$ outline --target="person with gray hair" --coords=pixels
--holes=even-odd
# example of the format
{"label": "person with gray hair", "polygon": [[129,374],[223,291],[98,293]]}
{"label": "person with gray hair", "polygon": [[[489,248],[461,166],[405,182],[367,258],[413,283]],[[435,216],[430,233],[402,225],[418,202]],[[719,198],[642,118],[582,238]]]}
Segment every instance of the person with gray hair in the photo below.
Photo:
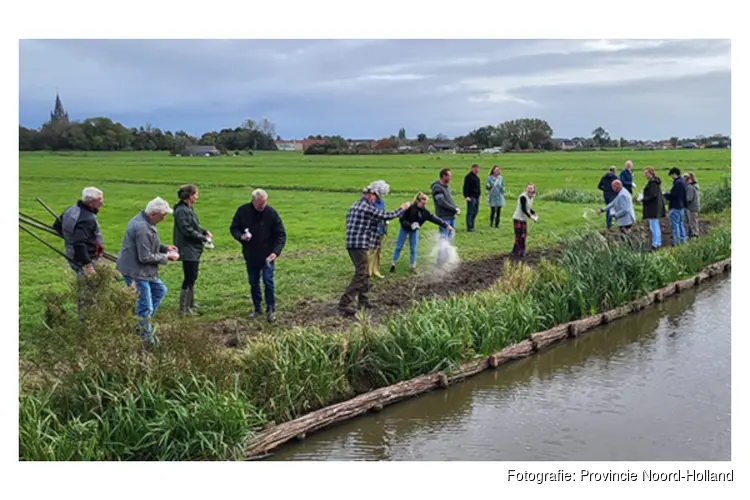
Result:
{"label": "person with gray hair", "polygon": [[156,225],[165,219],[166,215],[174,212],[163,198],[157,197],[150,201],[144,209],[131,219],[127,225],[116,267],[121,274],[127,286],[134,286],[137,292],[136,314],[140,317],[140,335],[148,345],[153,342],[151,320],[167,293],[167,288],[158,275],[158,267],[179,259],[179,254],[175,246],[162,244],[158,235]]}
{"label": "person with gray hair", "polygon": [[[53,228],[63,237],[65,251],[70,267],[76,274],[79,280],[86,275],[95,274],[95,266],[104,251],[104,243],[97,215],[103,204],[103,192],[95,187],[85,187],[82,192],[81,197],[75,204],[65,209],[53,224]],[[80,321],[84,320],[82,309],[93,305],[92,301],[83,299],[83,294],[78,294],[77,299],[77,309]]]}
{"label": "person with gray hair", "polygon": [[245,262],[254,310],[249,314],[248,319],[253,320],[262,314],[262,298],[260,281],[262,276],[265,291],[266,313],[266,318],[269,323],[275,321],[275,289],[274,278],[275,262],[283,250],[286,240],[285,228],[277,211],[267,204],[268,194],[262,189],[255,189],[252,193],[252,201],[239,207],[234,215],[230,228],[231,235],[242,245],[242,251]]}
{"label": "person with gray hair", "polygon": [[54,223],[53,228],[63,236],[66,255],[74,262],[69,262],[72,269],[79,275],[95,273],[95,264],[103,253],[103,241],[97,215],[103,204],[104,199],[102,191],[95,187],[85,187],[82,192],[81,199],[74,205],[68,207]]}

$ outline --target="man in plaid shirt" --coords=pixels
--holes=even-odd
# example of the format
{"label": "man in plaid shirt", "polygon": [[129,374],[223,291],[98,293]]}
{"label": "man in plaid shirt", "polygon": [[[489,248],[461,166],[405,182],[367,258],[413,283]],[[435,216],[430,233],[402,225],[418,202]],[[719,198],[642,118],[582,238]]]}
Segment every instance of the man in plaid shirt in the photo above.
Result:
{"label": "man in plaid shirt", "polygon": [[363,196],[357,201],[351,205],[346,218],[346,246],[355,269],[353,278],[341,298],[338,306],[341,313],[348,315],[355,315],[354,301],[356,295],[360,308],[367,308],[371,307],[367,297],[370,286],[368,267],[368,250],[375,249],[378,223],[382,220],[389,220],[398,218],[411,204],[406,201],[398,210],[384,211],[376,208],[372,205],[380,197],[377,191],[373,186],[374,182],[363,190]]}

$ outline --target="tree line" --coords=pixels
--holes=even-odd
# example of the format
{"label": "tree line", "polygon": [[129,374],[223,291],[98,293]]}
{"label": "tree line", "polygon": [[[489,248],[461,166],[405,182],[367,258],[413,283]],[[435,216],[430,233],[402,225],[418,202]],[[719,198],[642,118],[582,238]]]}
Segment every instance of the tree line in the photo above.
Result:
{"label": "tree line", "polygon": [[19,126],[19,150],[28,151],[49,150],[53,151],[68,150],[91,151],[169,151],[174,154],[183,154],[188,145],[213,145],[223,153],[242,150],[277,150],[274,140],[275,126],[265,118],[259,121],[247,120],[240,126],[232,129],[228,128],[204,133],[201,137],[195,137],[181,130],[173,132],[148,125],[137,128],[129,128],[106,117],[95,117],[76,122],[50,120],[37,130]]}
{"label": "tree line", "polygon": [[[129,128],[106,117],[89,118],[78,122],[52,118],[38,129],[30,129],[19,125],[19,151],[49,150],[112,151],[169,151],[173,154],[184,154],[188,145],[213,145],[221,152],[227,154],[231,151],[258,150],[276,150],[275,125],[265,118],[258,121],[249,119],[237,127],[207,132],[196,138],[181,130],[174,132],[147,125],[136,128]],[[307,147],[306,154],[358,154],[404,152],[423,152],[446,147],[464,149],[500,148],[504,151],[554,150],[565,149],[565,143],[553,137],[553,130],[547,121],[537,118],[522,118],[477,128],[452,140],[442,134],[430,138],[423,133],[418,134],[416,139],[408,140],[405,128],[400,128],[397,135],[373,140],[352,141],[341,136],[310,135],[307,139],[317,139],[326,141]],[[622,137],[613,139],[603,127],[596,127],[589,137],[574,137],[566,141],[576,149],[626,147],[632,143]],[[670,137],[667,142],[673,147],[692,145],[700,147],[725,147],[732,142],[728,136],[717,134],[707,137],[684,138]]]}

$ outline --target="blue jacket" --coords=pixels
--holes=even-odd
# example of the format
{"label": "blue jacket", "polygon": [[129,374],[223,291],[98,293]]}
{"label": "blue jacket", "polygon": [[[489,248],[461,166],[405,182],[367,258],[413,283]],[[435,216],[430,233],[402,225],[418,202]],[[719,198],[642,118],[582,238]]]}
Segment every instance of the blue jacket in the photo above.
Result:
{"label": "blue jacket", "polygon": [[620,179],[622,183],[624,188],[628,190],[628,192],[632,194],[633,177],[632,172],[628,171],[627,169],[623,169],[620,174]]}
{"label": "blue jacket", "polygon": [[[380,210],[385,210],[385,204],[382,198],[378,197],[373,204],[374,207]],[[377,226],[377,235],[382,236],[385,232],[385,221],[381,219]]]}
{"label": "blue jacket", "polygon": [[687,193],[684,179],[680,176],[674,180],[670,193],[666,193],[665,196],[669,202],[669,210],[679,210],[687,208]]}

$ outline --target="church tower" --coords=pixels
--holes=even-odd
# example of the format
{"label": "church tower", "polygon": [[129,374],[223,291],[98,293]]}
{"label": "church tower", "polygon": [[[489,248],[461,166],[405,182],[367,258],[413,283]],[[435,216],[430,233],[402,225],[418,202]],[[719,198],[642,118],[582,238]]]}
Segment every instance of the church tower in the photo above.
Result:
{"label": "church tower", "polygon": [[61,100],[58,93],[56,96],[54,111],[50,115],[50,121],[53,123],[62,123],[67,124],[69,121],[68,114],[63,107]]}

